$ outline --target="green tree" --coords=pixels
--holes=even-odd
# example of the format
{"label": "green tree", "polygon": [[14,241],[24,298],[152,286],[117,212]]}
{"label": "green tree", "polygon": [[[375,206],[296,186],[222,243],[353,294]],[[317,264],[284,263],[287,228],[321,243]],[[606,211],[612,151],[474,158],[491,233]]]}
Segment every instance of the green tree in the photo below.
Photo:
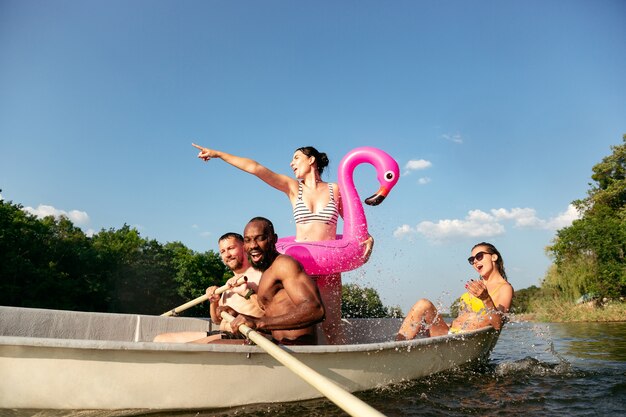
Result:
{"label": "green tree", "polygon": [[529,311],[530,301],[538,296],[541,291],[539,287],[533,285],[533,286],[515,291],[515,292],[510,311],[513,313],[525,313]]}
{"label": "green tree", "polygon": [[[165,246],[172,254],[172,261],[176,271],[173,279],[176,285],[176,294],[179,300],[185,302],[196,298],[204,294],[206,289],[210,286],[215,285],[221,286],[234,274],[223,264],[219,255],[213,251],[209,251],[202,253],[197,253],[189,249],[179,242],[173,243],[169,243]],[[187,310],[184,315],[193,316],[202,316],[207,317],[209,314],[209,308],[208,303],[204,303]],[[174,304],[169,307],[171,308],[175,307],[181,303]]]}
{"label": "green tree", "polygon": [[[125,225],[118,229],[103,230],[89,238],[66,217],[39,219],[24,211],[22,205],[0,200],[0,305],[108,312],[159,314],[201,295],[209,285],[222,285],[231,274],[215,252],[196,253],[178,242],[163,245],[156,241],[142,238],[137,230]],[[205,302],[184,314],[208,316],[208,308]]]}
{"label": "green tree", "polygon": [[347,318],[368,318],[391,317],[402,317],[402,311],[398,306],[392,307],[384,307],[376,290],[366,287],[361,287],[356,284],[347,284],[342,286],[342,317]]}
{"label": "green tree", "polygon": [[554,259],[554,268],[549,271],[542,284],[543,289],[560,292],[566,299],[574,300],[584,294],[592,292],[602,297],[613,298],[626,295],[626,134],[621,145],[612,147],[613,153],[594,166],[592,178],[596,183],[591,183],[587,198],[572,202],[582,214],[582,218],[573,222],[571,226],[559,230],[552,245],[547,250]]}
{"label": "green tree", "polygon": [[87,309],[98,308],[98,293],[101,289],[98,283],[98,272],[92,268],[96,255],[92,248],[88,237],[67,218],[56,219],[50,216],[41,220],[23,210],[23,206],[0,200],[0,304],[18,306],[72,309]]}

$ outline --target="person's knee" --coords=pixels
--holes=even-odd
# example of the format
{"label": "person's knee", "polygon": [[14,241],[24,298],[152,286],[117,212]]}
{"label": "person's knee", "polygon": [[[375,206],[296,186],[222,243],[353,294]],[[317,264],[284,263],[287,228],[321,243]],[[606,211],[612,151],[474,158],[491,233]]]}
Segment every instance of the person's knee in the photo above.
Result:
{"label": "person's knee", "polygon": [[417,312],[418,311],[423,311],[428,310],[434,308],[434,306],[430,300],[423,298],[422,298],[415,303],[411,309],[411,311]]}

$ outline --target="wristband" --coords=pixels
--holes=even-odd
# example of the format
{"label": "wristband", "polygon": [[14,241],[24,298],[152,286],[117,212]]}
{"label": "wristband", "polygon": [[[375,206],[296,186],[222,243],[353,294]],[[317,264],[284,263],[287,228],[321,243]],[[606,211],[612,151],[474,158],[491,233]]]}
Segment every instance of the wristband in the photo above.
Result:
{"label": "wristband", "polygon": [[247,300],[249,300],[252,294],[254,294],[254,291],[251,289],[250,288],[246,294],[245,294],[244,298]]}

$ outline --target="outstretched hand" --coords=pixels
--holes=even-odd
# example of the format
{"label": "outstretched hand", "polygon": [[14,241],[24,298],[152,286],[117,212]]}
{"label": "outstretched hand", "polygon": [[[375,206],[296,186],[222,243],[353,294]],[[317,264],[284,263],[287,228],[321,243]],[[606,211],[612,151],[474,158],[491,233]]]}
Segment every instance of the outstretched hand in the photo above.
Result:
{"label": "outstretched hand", "polygon": [[217,153],[213,150],[198,145],[192,142],[192,146],[200,150],[199,154],[198,152],[198,157],[206,162],[210,160],[211,158],[218,157]]}

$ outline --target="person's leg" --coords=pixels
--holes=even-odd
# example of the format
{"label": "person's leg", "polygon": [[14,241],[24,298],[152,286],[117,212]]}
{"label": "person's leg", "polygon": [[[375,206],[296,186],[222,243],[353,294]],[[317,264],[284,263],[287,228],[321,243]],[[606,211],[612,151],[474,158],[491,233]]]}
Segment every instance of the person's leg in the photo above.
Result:
{"label": "person's leg", "polygon": [[449,328],[437,311],[436,307],[428,299],[421,299],[414,304],[404,320],[396,336],[396,340],[408,340],[413,339],[419,336],[425,337],[436,336],[447,334]]}
{"label": "person's leg", "polygon": [[168,333],[160,334],[155,337],[153,341],[155,342],[176,343],[188,343],[200,339],[207,337],[207,332],[175,332],[173,333]]}
{"label": "person's leg", "polygon": [[345,342],[341,330],[341,313],[342,291],[341,274],[336,274],[313,277],[316,281],[325,309],[325,320],[320,324],[323,330],[328,344],[340,344]]}

